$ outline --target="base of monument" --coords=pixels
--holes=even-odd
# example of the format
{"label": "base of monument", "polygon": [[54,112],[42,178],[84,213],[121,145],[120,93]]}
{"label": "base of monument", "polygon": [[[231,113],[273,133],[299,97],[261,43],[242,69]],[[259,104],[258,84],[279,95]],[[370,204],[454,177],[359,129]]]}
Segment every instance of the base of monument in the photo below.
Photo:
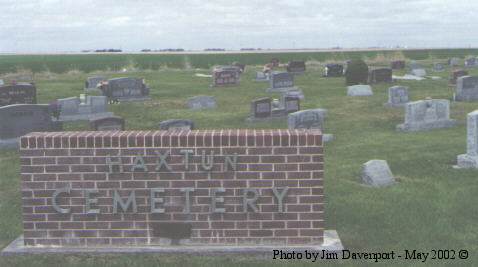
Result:
{"label": "base of monument", "polygon": [[19,138],[13,138],[9,139],[0,139],[0,149],[15,149],[19,148]]}
{"label": "base of monument", "polygon": [[290,91],[296,91],[300,89],[297,87],[285,87],[283,88],[270,88],[266,89],[266,92],[271,93],[284,93]]}
{"label": "base of monument", "polygon": [[397,125],[396,130],[402,132],[411,132],[424,131],[443,128],[450,128],[456,126],[457,123],[456,120],[443,120],[441,121],[437,121],[429,123],[417,124],[401,124]]}
{"label": "base of monument", "polygon": [[335,251],[337,252],[343,250],[343,246],[339,237],[335,230],[326,230],[324,233],[324,241],[322,245],[309,245],[277,246],[268,245],[258,246],[229,246],[219,245],[215,246],[201,245],[194,246],[190,245],[178,246],[116,246],[94,247],[76,247],[44,246],[40,247],[30,246],[25,246],[23,240],[23,235],[12,242],[0,253],[3,256],[26,255],[31,254],[120,254],[136,254],[149,253],[172,254],[195,254],[200,255],[223,254],[260,254],[267,255],[272,257],[273,250],[292,251],[302,251],[307,250],[320,251],[324,250],[330,252]]}
{"label": "base of monument", "polygon": [[463,155],[458,155],[457,160],[457,165],[453,166],[454,168],[459,169],[474,169],[472,168],[478,169],[478,156],[470,156],[466,154],[461,154]]}
{"label": "base of monument", "polygon": [[70,121],[76,121],[87,120],[85,121],[93,120],[99,118],[109,117],[114,116],[114,113],[112,112],[102,112],[104,113],[87,114],[69,115],[65,116],[61,116],[59,117],[59,121],[65,122]]}

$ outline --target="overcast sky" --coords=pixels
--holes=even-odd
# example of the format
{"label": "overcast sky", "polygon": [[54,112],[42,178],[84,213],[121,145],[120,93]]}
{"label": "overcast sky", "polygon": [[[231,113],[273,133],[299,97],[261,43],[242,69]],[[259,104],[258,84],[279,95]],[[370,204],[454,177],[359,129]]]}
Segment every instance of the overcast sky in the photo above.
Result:
{"label": "overcast sky", "polygon": [[127,51],[137,51],[144,48],[156,49],[169,48],[200,49],[215,47],[230,49],[237,49],[245,47],[278,48],[328,48],[338,46],[346,48],[387,47],[395,46],[418,47],[478,47],[478,1],[474,0],[285,0],[250,1],[246,0],[183,0],[179,1],[145,0],[0,0],[0,52],[45,52],[78,51],[85,49],[118,48]]}

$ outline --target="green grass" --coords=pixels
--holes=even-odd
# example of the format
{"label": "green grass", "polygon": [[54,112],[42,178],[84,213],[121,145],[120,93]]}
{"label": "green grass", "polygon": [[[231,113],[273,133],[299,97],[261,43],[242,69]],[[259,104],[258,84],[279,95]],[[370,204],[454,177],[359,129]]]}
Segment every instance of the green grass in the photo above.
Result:
{"label": "green grass", "polygon": [[[296,85],[302,89],[306,97],[301,109],[320,108],[329,109],[324,132],[335,134],[335,140],[325,146],[325,167],[326,217],[327,229],[337,229],[345,248],[355,251],[383,251],[411,249],[427,250],[434,249],[467,249],[470,253],[469,261],[430,261],[423,263],[416,261],[401,261],[383,262],[378,266],[388,266],[396,264],[422,266],[435,264],[472,266],[478,264],[478,170],[456,170],[452,168],[458,154],[464,153],[466,148],[466,114],[478,108],[477,103],[452,103],[451,117],[459,121],[459,125],[455,128],[416,133],[397,133],[394,126],[403,122],[403,110],[386,108],[382,105],[387,99],[388,84],[373,85],[374,96],[358,98],[347,97],[343,78],[322,78],[320,70],[309,68],[306,74],[296,77]],[[127,129],[158,129],[159,121],[175,118],[186,118],[194,120],[199,129],[238,128],[287,128],[286,120],[256,124],[248,124],[243,120],[249,115],[250,101],[256,98],[271,95],[264,92],[268,84],[252,82],[256,69],[249,68],[243,76],[240,87],[214,88],[209,87],[210,79],[195,77],[196,71],[158,68],[157,71],[146,71],[122,73],[104,72],[107,77],[131,76],[144,77],[152,89],[151,93],[153,100],[148,102],[113,105],[110,110],[125,118]],[[294,264],[316,266],[324,262],[308,263],[304,261],[274,261],[270,259],[239,256],[223,256],[219,257],[170,255],[58,256],[0,257],[0,266],[156,266],[161,265],[184,266],[281,266]],[[14,151],[0,151],[0,247],[4,247],[22,233],[21,204],[18,154]],[[82,91],[84,80],[90,74],[80,73],[50,74],[36,74],[39,103],[47,103],[57,98],[79,95]],[[386,159],[399,183],[391,187],[376,189],[363,186],[360,182],[361,165],[371,159]],[[411,99],[418,100],[427,97],[451,99],[451,91],[447,85],[448,72],[432,73],[445,78],[438,81],[409,81],[397,83],[409,86]],[[218,99],[218,109],[209,111],[188,111],[185,103],[187,98],[196,95],[212,95]],[[345,261],[327,263],[347,266],[370,265],[370,261]],[[86,123],[68,123],[65,129],[72,130],[88,129]],[[207,56],[190,57],[191,62],[208,62]],[[141,64],[147,65],[150,59],[144,57]],[[432,61],[423,61],[430,68]],[[209,73],[205,68],[196,72]],[[471,74],[478,75],[478,70],[472,70]]]}

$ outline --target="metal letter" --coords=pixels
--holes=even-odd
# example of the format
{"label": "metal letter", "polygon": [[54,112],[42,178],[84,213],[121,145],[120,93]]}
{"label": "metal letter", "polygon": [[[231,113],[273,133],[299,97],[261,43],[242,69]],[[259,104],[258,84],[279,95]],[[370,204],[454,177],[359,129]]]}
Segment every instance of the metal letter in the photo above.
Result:
{"label": "metal letter", "polygon": [[71,209],[64,209],[59,206],[58,207],[57,199],[60,194],[65,193],[70,193],[70,188],[68,187],[60,189],[56,189],[52,196],[52,204],[55,211],[62,214],[66,214],[70,213]]}
{"label": "metal letter", "polygon": [[86,213],[89,214],[99,214],[101,210],[97,209],[91,209],[91,205],[94,204],[98,204],[98,201],[97,197],[92,198],[91,195],[91,194],[95,194],[99,192],[98,191],[97,189],[87,189],[85,190],[86,204]]}
{"label": "metal letter", "polygon": [[226,191],[225,188],[213,188],[212,191],[211,195],[212,195],[211,209],[211,213],[225,213],[225,208],[217,208],[217,203],[224,203],[224,198],[222,197],[216,197],[216,194],[219,193],[223,193]]}
{"label": "metal letter", "polygon": [[139,155],[135,157],[133,161],[133,165],[131,171],[134,172],[138,169],[141,171],[146,172],[148,171],[147,166],[145,164],[144,158],[141,156]]}
{"label": "metal letter", "polygon": [[157,164],[156,171],[160,171],[163,165],[168,171],[171,171],[171,169],[167,162],[166,161],[167,157],[169,156],[170,152],[168,149],[164,154],[162,154],[158,151],[155,151],[155,152],[159,157],[157,161]]}
{"label": "metal letter", "polygon": [[184,212],[188,214],[190,213],[190,192],[194,192],[196,190],[193,188],[181,188],[180,191],[185,193],[185,205]]}
{"label": "metal letter", "polygon": [[155,188],[150,190],[150,212],[153,213],[164,213],[164,208],[156,208],[156,204],[160,203],[164,203],[164,199],[162,198],[158,198],[156,197],[156,193],[163,193],[165,190],[162,188]]}
{"label": "metal letter", "polygon": [[[243,212],[248,212],[248,207],[250,207],[253,211],[254,212],[258,212],[258,209],[255,203],[259,197],[257,189],[244,189],[243,196]],[[253,198],[248,198],[249,193],[251,193],[253,194]]]}
{"label": "metal letter", "polygon": [[[285,212],[284,211],[283,206],[283,200],[284,198],[287,194],[289,187],[279,188],[274,188],[276,187],[272,188],[274,196],[275,196],[278,202],[279,208],[278,206],[278,211],[281,213]],[[279,192],[278,189],[282,189],[282,192]]]}
{"label": "metal letter", "polygon": [[214,150],[213,152],[212,150],[210,155],[208,155],[208,163],[206,163],[206,152],[204,149],[202,152],[201,163],[201,167],[202,167],[204,171],[208,171],[212,170],[214,162]]}
{"label": "metal letter", "polygon": [[128,209],[131,204],[133,207],[133,213],[137,213],[137,208],[135,195],[135,191],[132,191],[128,197],[128,199],[125,204],[116,189],[114,192],[113,204],[113,213],[118,213],[118,204],[119,204],[123,212],[126,212]]}
{"label": "metal letter", "polygon": [[225,159],[225,171],[229,171],[229,165],[233,171],[236,171],[237,165],[237,161],[238,155],[236,152],[231,159],[231,156],[226,156]]}
{"label": "metal letter", "polygon": [[193,154],[194,152],[193,150],[183,149],[181,151],[180,149],[180,154],[184,155],[184,161],[183,161],[185,169],[188,170],[189,170],[189,156]]}

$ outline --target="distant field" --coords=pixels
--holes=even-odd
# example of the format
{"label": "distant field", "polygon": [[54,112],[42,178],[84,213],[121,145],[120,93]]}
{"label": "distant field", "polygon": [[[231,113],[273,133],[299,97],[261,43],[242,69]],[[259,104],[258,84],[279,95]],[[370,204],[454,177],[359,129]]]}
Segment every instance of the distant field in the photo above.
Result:
{"label": "distant field", "polygon": [[[453,91],[448,87],[449,66],[443,73],[431,71],[433,59],[477,54],[477,50],[432,50],[428,51],[406,51],[397,54],[416,59],[427,58],[419,61],[431,75],[440,76],[442,80],[408,81],[373,86],[374,95],[370,97],[347,97],[344,78],[323,78],[321,69],[310,64],[306,73],[296,78],[296,84],[304,91],[305,99],[301,104],[302,109],[324,108],[328,110],[324,132],[334,134],[335,140],[325,145],[325,212],[327,229],[336,229],[347,249],[364,252],[384,252],[392,250],[417,249],[424,251],[435,249],[467,249],[470,253],[469,260],[429,261],[425,262],[397,260],[375,264],[371,261],[346,261],[332,262],[282,261],[244,256],[225,256],[221,257],[172,255],[126,255],[82,256],[42,255],[19,257],[0,257],[0,266],[165,266],[268,266],[273,267],[299,264],[303,266],[326,266],[336,264],[343,266],[428,266],[432,265],[461,266],[478,266],[478,172],[474,170],[457,170],[452,168],[457,155],[466,152],[466,114],[478,108],[477,102],[452,102],[451,117],[459,122],[457,127],[417,133],[397,133],[394,126],[404,121],[404,110],[399,108],[384,108],[383,103],[387,101],[387,88],[393,85],[410,86],[410,99],[414,101],[425,98],[450,99]],[[252,99],[268,96],[279,98],[278,94],[266,94],[267,83],[253,82],[258,67],[247,67],[238,87],[210,88],[211,79],[198,77],[195,73],[208,73],[208,70],[191,70],[161,69],[157,71],[136,70],[119,73],[96,71],[100,69],[119,68],[138,61],[145,68],[160,68],[163,61],[180,68],[187,58],[194,67],[205,67],[237,60],[247,64],[262,64],[275,55],[285,62],[289,59],[341,60],[354,56],[367,57],[372,60],[386,57],[380,52],[338,53],[207,55],[121,55],[23,56],[0,56],[0,65],[14,69],[27,66],[51,66],[51,71],[65,72],[70,69],[94,71],[109,78],[122,76],[143,77],[151,88],[152,100],[142,103],[124,103],[109,106],[110,111],[125,118],[127,130],[142,130],[157,129],[160,121],[176,118],[193,119],[199,129],[251,128],[260,129],[283,129],[287,127],[286,120],[250,124],[245,122]],[[19,154],[15,151],[0,151],[0,248],[5,247],[22,233],[22,227]],[[35,76],[39,103],[48,103],[56,99],[82,94],[87,73],[70,72],[61,74],[41,73]],[[394,186],[377,189],[363,186],[359,179],[362,164],[371,159],[386,159],[399,182]],[[219,103],[217,109],[198,112],[187,109],[185,100],[196,95],[214,95]],[[72,122],[65,124],[65,130],[88,130],[87,123]],[[470,69],[470,74],[478,76],[478,69]],[[393,74],[404,75],[404,69]],[[389,56],[395,56],[397,52],[390,52]]]}
{"label": "distant field", "polygon": [[154,53],[134,54],[76,54],[54,55],[0,55],[0,74],[11,73],[18,71],[64,73],[71,71],[81,71],[87,73],[101,71],[117,71],[125,69],[133,70],[156,70],[163,68],[185,69],[190,68],[208,68],[220,64],[229,64],[236,61],[249,65],[262,65],[274,58],[278,58],[282,62],[287,62],[291,60],[299,60],[323,62],[328,61],[342,61],[354,58],[360,58],[372,60],[377,59],[384,59],[401,58],[413,60],[438,59],[444,60],[450,57],[458,57],[463,58],[469,55],[478,55],[478,49],[418,49],[416,50],[365,50],[355,51],[351,50],[343,51],[339,50],[312,52],[274,52],[208,53],[198,53],[194,54],[188,53],[169,54],[165,53],[159,54]]}

